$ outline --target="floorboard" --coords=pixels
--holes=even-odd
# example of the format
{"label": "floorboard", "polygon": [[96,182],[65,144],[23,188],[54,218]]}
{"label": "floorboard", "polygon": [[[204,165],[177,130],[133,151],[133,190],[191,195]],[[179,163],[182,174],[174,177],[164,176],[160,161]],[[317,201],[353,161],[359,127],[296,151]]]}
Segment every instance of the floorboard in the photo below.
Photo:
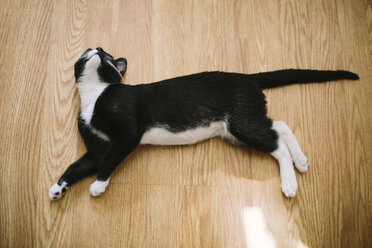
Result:
{"label": "floorboard", "polygon": [[[0,247],[372,247],[372,191],[370,179],[372,175],[372,83],[372,2],[367,0],[324,0],[304,1],[298,0],[206,1],[144,1],[94,0],[90,1],[0,0],[0,200]],[[48,189],[70,164],[85,152],[85,148],[78,132],[76,119],[80,101],[74,82],[73,63],[86,48],[101,46],[115,56],[125,56],[128,61],[128,70],[123,83],[135,85],[202,71],[218,70],[251,73],[288,68],[339,69],[351,70],[359,74],[360,81],[341,81],[322,84],[296,85],[266,90],[269,114],[275,120],[283,120],[290,126],[310,161],[310,170],[305,174],[296,173],[299,189],[296,198],[286,199],[281,192],[278,165],[272,157],[249,148],[235,147],[217,139],[191,146],[167,147],[141,146],[128,157],[114,173],[106,193],[98,198],[91,198],[88,189],[95,177],[87,178],[75,184],[61,200],[52,202],[48,199]]]}

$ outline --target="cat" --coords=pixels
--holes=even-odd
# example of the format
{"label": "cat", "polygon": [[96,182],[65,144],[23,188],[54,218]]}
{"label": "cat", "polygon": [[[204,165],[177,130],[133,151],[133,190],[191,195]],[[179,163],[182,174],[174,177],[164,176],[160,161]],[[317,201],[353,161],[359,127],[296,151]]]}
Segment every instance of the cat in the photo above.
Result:
{"label": "cat", "polygon": [[61,198],[70,185],[89,175],[97,173],[97,178],[90,186],[90,194],[97,197],[104,192],[115,168],[140,144],[166,145],[180,145],[193,144],[214,137],[220,137],[234,144],[243,144],[268,153],[278,160],[281,180],[281,189],[286,197],[294,197],[298,187],[295,174],[294,166],[301,172],[307,172],[309,163],[291,130],[284,121],[273,121],[267,117],[266,101],[262,89],[297,83],[320,82],[342,79],[358,80],[358,75],[347,71],[325,71],[288,69],[271,72],[252,74],[246,74],[219,72],[206,72],[173,78],[150,84],[126,85],[119,83],[127,70],[127,60],[123,58],[115,59],[101,48],[86,50],[73,66],[76,83],[81,99],[81,106],[78,119],[78,128],[88,151],[78,160],[69,166],[57,182],[50,188],[49,198],[53,200]]}

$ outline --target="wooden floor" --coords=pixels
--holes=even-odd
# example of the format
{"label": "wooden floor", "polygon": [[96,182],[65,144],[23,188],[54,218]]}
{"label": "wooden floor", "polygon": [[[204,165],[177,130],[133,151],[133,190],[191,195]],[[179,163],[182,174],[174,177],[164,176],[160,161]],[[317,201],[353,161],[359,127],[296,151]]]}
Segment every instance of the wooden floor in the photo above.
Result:
{"label": "wooden floor", "polygon": [[[186,1],[100,1],[0,0],[0,242],[0,247],[372,247],[372,58],[372,2],[359,0],[322,0]],[[80,101],[74,84],[73,63],[86,48],[100,46],[115,55],[128,58],[128,70],[123,83],[132,84],[147,83],[176,76],[208,70],[219,70],[247,73],[288,68],[345,69],[358,73],[362,80],[289,86],[266,91],[270,117],[288,122],[312,165],[306,174],[296,173],[299,186],[297,197],[286,199],[281,192],[278,164],[270,155],[229,145],[217,139],[192,146],[168,147],[142,146],[132,153],[114,173],[106,193],[98,198],[92,198],[87,190],[95,177],[87,178],[75,184],[61,200],[52,203],[48,198],[48,189],[72,162],[85,152],[85,148],[78,133],[76,118]]]}

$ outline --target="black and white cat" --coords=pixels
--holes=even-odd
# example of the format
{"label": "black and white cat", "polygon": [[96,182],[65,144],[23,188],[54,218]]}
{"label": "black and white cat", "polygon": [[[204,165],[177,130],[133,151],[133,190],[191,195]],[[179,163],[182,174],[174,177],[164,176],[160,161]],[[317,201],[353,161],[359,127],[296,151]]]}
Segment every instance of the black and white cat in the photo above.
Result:
{"label": "black and white cat", "polygon": [[262,89],[297,83],[318,82],[341,79],[358,79],[358,75],[347,71],[285,70],[247,75],[247,74],[216,72],[206,72],[164,80],[160,82],[132,86],[119,84],[127,68],[127,61],[123,58],[115,59],[101,48],[86,50],[75,64],[75,73],[76,83],[81,99],[81,106],[78,121],[78,128],[87,147],[87,152],[67,169],[55,185],[51,187],[49,193],[50,199],[59,199],[73,183],[93,173],[97,173],[97,179],[90,187],[91,196],[98,196],[104,192],[114,169],[140,144],[169,145],[180,145],[193,144],[214,137],[220,137],[236,144],[244,144],[269,153],[279,161],[282,191],[287,198],[295,196],[297,188],[294,166],[301,172],[307,172],[309,164],[290,128],[283,121],[273,121],[267,117],[266,101]]}

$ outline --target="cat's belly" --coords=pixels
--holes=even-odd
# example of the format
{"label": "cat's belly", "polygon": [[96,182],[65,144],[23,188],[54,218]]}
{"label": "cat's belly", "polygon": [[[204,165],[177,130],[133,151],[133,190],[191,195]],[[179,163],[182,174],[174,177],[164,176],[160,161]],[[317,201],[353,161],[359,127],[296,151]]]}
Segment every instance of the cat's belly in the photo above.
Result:
{"label": "cat's belly", "polygon": [[220,136],[228,138],[232,135],[228,132],[225,121],[219,121],[217,122],[213,122],[208,126],[204,126],[196,128],[190,129],[180,132],[173,132],[169,131],[166,127],[154,127],[145,132],[140,142],[142,144],[165,145],[180,145],[193,144],[213,137]]}

